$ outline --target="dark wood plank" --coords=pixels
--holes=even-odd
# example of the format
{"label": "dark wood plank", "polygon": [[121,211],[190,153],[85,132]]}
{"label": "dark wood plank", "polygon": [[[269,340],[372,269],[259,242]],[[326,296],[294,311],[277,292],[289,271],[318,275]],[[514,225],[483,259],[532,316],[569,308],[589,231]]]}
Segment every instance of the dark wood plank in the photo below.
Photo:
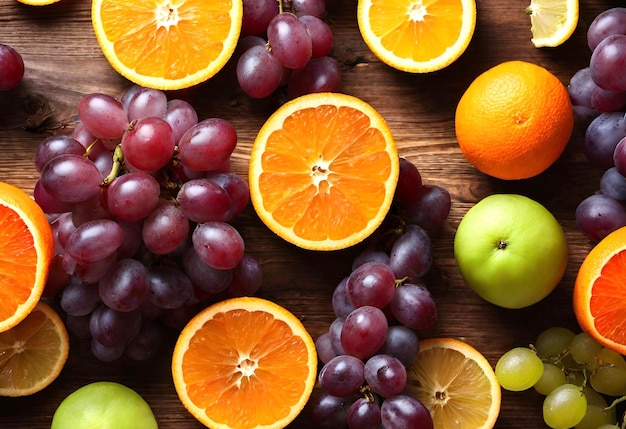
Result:
{"label": "dark wood plank", "polygon": [[[505,60],[519,59],[542,64],[566,83],[576,70],[587,65],[590,55],[585,39],[586,27],[601,10],[623,4],[617,0],[581,0],[580,26],[570,40],[557,49],[535,49],[530,42],[530,26],[523,1],[478,0],[478,21],[472,42],[461,58],[444,70],[426,75],[411,75],[391,69],[376,59],[361,39],[356,22],[356,0],[328,1],[328,18],[336,38],[332,54],[342,63],[343,91],[369,101],[389,121],[401,154],[417,164],[426,182],[442,185],[453,194],[452,213],[440,234],[434,238],[435,266],[428,284],[438,302],[440,317],[437,327],[423,335],[457,337],[474,345],[494,364],[502,353],[513,346],[529,344],[541,330],[556,324],[578,330],[571,308],[571,290],[578,267],[592,245],[577,231],[573,215],[577,204],[598,188],[602,171],[589,165],[580,150],[583,133],[578,129],[561,159],[545,173],[528,181],[504,182],[480,174],[465,161],[456,144],[454,132],[454,109],[465,88],[482,71]],[[0,160],[0,179],[31,192],[38,175],[32,163],[35,146],[48,134],[69,131],[76,122],[76,105],[82,96],[95,91],[118,95],[130,84],[112,70],[102,55],[91,28],[89,2],[84,0],[67,0],[42,8],[25,6],[12,0],[0,0],[0,42],[10,44],[23,54],[27,69],[24,80],[18,89],[0,94],[0,139],[3,154]],[[466,288],[455,264],[452,249],[455,228],[466,211],[479,199],[494,192],[521,193],[539,201],[554,213],[565,230],[571,250],[566,276],[553,294],[539,304],[523,310],[505,310],[487,304]],[[169,366],[173,335],[158,358],[148,363],[120,362],[105,364],[92,358],[86,345],[73,342],[70,357],[64,372],[49,388],[28,398],[0,398],[0,428],[48,428],[55,408],[67,394],[87,383],[99,380],[119,381],[138,391],[150,403],[162,428],[190,429],[203,427],[180,405],[171,381]],[[249,207],[237,221],[251,253],[262,262],[266,278],[260,295],[280,303],[298,315],[315,338],[327,329],[333,319],[330,298],[334,287],[350,270],[351,261],[360,247],[328,255],[293,248],[270,234]],[[233,122],[239,134],[239,145],[233,157],[233,169],[246,178],[248,154],[257,131],[277,105],[278,100],[251,100],[240,92],[234,78],[232,63],[210,81],[191,89],[167,94],[191,101],[202,118],[221,117]],[[507,429],[543,427],[540,396],[531,391],[514,394],[505,391],[497,428]],[[306,411],[289,427],[312,428]]]}

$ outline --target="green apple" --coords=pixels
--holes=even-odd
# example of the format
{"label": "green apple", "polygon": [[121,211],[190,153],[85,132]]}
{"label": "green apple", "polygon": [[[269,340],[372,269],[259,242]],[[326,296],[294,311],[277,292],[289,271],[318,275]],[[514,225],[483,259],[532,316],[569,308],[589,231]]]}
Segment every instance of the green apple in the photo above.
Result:
{"label": "green apple", "polygon": [[461,274],[468,286],[485,300],[501,307],[517,309],[535,304],[551,293],[561,280],[564,274],[568,259],[568,246],[563,230],[555,218],[544,206],[525,196],[513,194],[494,194],[483,199],[469,209],[459,224],[454,238],[454,254]]}
{"label": "green apple", "polygon": [[73,392],[64,399],[56,410],[52,420],[51,429],[157,429],[158,427],[155,417],[149,405],[137,392],[119,383],[102,381],[88,384]]}

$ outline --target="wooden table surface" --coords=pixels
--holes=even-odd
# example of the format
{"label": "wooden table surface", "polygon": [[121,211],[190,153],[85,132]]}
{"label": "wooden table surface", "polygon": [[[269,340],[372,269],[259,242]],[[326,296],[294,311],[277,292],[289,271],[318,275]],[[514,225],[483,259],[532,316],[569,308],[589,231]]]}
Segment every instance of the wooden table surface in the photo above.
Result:
{"label": "wooden table surface", "polygon": [[[571,307],[571,291],[578,267],[592,245],[576,228],[574,214],[578,202],[598,189],[602,170],[590,166],[581,150],[583,131],[577,128],[563,156],[551,168],[536,178],[512,182],[496,180],[481,174],[465,161],[455,141],[453,116],[457,102],[470,82],[483,71],[505,60],[524,60],[540,64],[558,76],[565,85],[577,70],[587,65],[591,54],[586,44],[586,27],[601,10],[624,4],[622,0],[580,0],[580,24],[574,35],[561,47],[537,49],[531,44],[530,21],[524,11],[528,0],[477,0],[477,24],[471,44],[462,57],[444,70],[419,76],[394,70],[377,60],[361,39],[356,22],[356,0],[327,0],[328,19],[335,37],[332,55],[342,63],[343,92],[362,98],[376,108],[390,124],[401,155],[416,163],[426,182],[445,186],[452,195],[452,210],[442,232],[434,238],[435,262],[429,287],[438,302],[439,320],[436,327],[422,336],[449,336],[465,340],[482,352],[494,366],[500,355],[511,347],[529,344],[543,329],[558,325],[579,331]],[[32,160],[36,145],[49,133],[70,132],[76,121],[76,105],[81,97],[94,91],[118,96],[130,84],[112,69],[103,56],[92,31],[89,0],[64,0],[46,7],[25,6],[13,0],[0,0],[0,42],[14,46],[23,56],[26,67],[25,78],[16,90],[0,93],[0,180],[19,186],[30,193],[38,176]],[[476,201],[495,192],[520,193],[541,202],[555,215],[565,231],[571,252],[566,274],[556,290],[542,302],[523,310],[505,310],[484,302],[464,285],[453,256],[453,233],[463,215]],[[73,341],[69,359],[60,377],[44,391],[25,398],[0,398],[0,428],[49,428],[54,411],[63,398],[86,383],[101,380],[118,381],[138,391],[150,404],[162,429],[189,429],[203,427],[182,406],[174,390],[169,368],[172,348],[172,341],[166,343],[158,357],[144,364],[125,360],[106,364],[94,359],[85,345]],[[336,284],[350,272],[351,263],[359,247],[335,253],[313,253],[290,246],[268,232],[249,207],[236,221],[249,250],[262,264],[266,278],[259,294],[288,308],[301,319],[314,338],[325,332],[332,321],[331,294]],[[238,90],[232,63],[209,82],[188,90],[167,94],[191,101],[201,118],[222,117],[234,123],[240,139],[233,160],[233,169],[245,178],[250,147],[259,128],[277,106],[275,99],[251,100]],[[541,397],[533,391],[519,393],[503,392],[501,414],[496,427],[505,429],[545,427],[541,415]],[[306,410],[289,428],[313,428]]]}

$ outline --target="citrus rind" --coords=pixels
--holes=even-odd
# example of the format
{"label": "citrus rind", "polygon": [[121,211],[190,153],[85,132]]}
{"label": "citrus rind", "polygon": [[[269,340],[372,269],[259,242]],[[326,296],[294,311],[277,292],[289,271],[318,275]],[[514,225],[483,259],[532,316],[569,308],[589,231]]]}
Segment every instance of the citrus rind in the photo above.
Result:
{"label": "citrus rind", "polygon": [[569,39],[577,28],[579,16],[579,0],[531,0],[531,4],[527,7],[526,12],[530,17],[531,23],[531,30],[532,36],[531,41],[535,47],[555,47],[559,46]]}

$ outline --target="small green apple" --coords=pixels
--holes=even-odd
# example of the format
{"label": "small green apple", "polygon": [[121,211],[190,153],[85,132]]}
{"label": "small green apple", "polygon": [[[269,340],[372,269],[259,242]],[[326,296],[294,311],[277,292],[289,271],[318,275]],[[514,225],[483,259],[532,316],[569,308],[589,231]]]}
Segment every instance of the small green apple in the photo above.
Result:
{"label": "small green apple", "polygon": [[483,199],[473,206],[465,215],[458,226],[454,241],[454,254],[462,276],[469,287],[485,300],[501,307],[518,309],[537,303],[551,293],[563,277],[568,259],[568,250],[566,238],[561,227],[555,218],[544,206],[525,196],[513,194],[494,194]]}
{"label": "small green apple", "polygon": [[50,429],[159,429],[155,417],[149,405],[137,392],[119,383],[102,381],[88,384],[78,389],[66,397],[56,409]]}

